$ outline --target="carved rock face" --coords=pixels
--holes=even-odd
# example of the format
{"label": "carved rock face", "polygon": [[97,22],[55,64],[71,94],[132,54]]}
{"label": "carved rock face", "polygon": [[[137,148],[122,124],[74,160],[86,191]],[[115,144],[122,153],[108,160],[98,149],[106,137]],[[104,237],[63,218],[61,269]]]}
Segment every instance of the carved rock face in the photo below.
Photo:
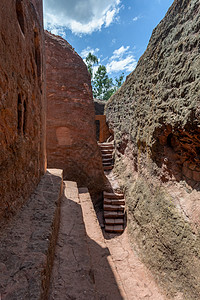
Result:
{"label": "carved rock face", "polygon": [[[166,181],[170,180],[170,177],[175,177],[178,181],[185,180],[192,187],[200,189],[199,173],[200,157],[200,141],[199,137],[200,127],[200,98],[199,94],[200,88],[200,43],[199,38],[200,28],[199,24],[200,20],[200,4],[198,0],[186,1],[175,0],[165,17],[154,30],[146,51],[140,59],[134,72],[129,75],[121,88],[108,102],[106,106],[106,114],[110,127],[115,130],[115,135],[116,145],[118,152],[124,155],[129,144],[134,148],[136,169],[138,169],[139,161],[140,156],[138,150],[144,152],[147,148],[152,161],[160,168],[163,163],[170,176],[160,173],[160,179]],[[186,171],[186,165],[194,166],[192,172]],[[167,159],[170,163],[165,163]]]}
{"label": "carved rock face", "polygon": [[47,158],[49,167],[61,168],[64,169],[64,179],[77,181],[79,185],[87,186],[92,193],[97,193],[103,189],[104,181],[104,176],[102,167],[101,156],[98,147],[95,134],[95,116],[91,85],[91,80],[86,66],[83,61],[69,44],[60,37],[51,34],[47,32],[45,33],[46,47],[46,60],[47,66],[46,70],[47,82]]}
{"label": "carved rock face", "polygon": [[200,299],[200,289],[198,283],[200,279],[199,267],[200,263],[200,256],[195,254],[200,252],[200,242],[198,238],[200,227],[199,217],[200,209],[199,201],[200,197],[200,89],[200,0],[175,0],[165,17],[154,30],[146,51],[139,61],[135,71],[130,74],[123,85],[108,102],[105,109],[107,118],[110,126],[114,131],[116,150],[115,169],[119,174],[127,192],[128,224],[131,241],[137,245],[143,258],[169,295],[177,294],[180,299]]}
{"label": "carved rock face", "polygon": [[11,216],[17,208],[21,206],[28,197],[38,182],[41,176],[44,172],[45,156],[45,120],[43,80],[43,48],[42,5],[42,1],[37,1],[38,7],[34,6],[31,1],[26,0],[22,1],[2,0],[0,12],[0,167],[0,221],[5,217]]}

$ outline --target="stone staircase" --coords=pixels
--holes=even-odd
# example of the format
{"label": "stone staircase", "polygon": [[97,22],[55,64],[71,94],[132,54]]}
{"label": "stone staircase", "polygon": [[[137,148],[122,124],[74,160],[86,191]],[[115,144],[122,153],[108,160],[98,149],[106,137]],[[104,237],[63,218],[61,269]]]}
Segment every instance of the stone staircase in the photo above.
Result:
{"label": "stone staircase", "polygon": [[[116,274],[112,273],[115,268],[112,261],[107,259],[110,256],[94,210],[91,198],[87,188],[78,188],[76,182],[68,181],[63,181],[63,170],[49,169],[42,178],[36,189],[29,199],[8,224],[1,233],[0,240],[0,299],[4,300],[17,299],[42,300],[79,299],[126,299],[121,297],[123,288],[116,286]],[[112,193],[104,192],[104,214],[106,225],[104,229],[108,232],[116,232],[121,233],[123,229],[124,203],[123,195],[116,191]],[[99,242],[94,242],[96,237]]]}
{"label": "stone staircase", "polygon": [[[104,191],[104,201],[103,205],[104,211],[105,231],[107,232],[118,233],[122,233],[124,230],[124,225],[125,205],[125,201],[123,193],[117,189],[117,192],[114,187],[112,192],[108,192]],[[99,143],[100,150],[101,150],[103,166],[105,174],[109,181],[109,179],[107,175],[113,168],[113,153],[114,147],[113,142],[109,142],[111,143]],[[110,181],[111,185],[112,187],[112,181],[111,183]]]}
{"label": "stone staircase", "polygon": [[104,171],[109,171],[113,169],[113,154],[114,146],[113,142],[109,142],[111,143],[99,143],[100,151],[101,149],[102,159]]}
{"label": "stone staircase", "polygon": [[104,211],[105,227],[105,231],[108,232],[122,233],[124,229],[124,219],[125,203],[124,196],[121,192],[120,194],[115,192],[111,193],[105,192],[104,190]]}

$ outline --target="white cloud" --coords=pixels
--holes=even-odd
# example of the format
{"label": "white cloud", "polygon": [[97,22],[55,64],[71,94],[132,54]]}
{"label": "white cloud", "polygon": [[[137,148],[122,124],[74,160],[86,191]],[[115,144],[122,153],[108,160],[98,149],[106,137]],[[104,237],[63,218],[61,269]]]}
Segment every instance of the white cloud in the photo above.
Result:
{"label": "white cloud", "polygon": [[114,50],[113,55],[111,58],[112,59],[118,58],[122,57],[125,53],[130,47],[131,46],[127,46],[126,48],[123,46],[118,49]]}
{"label": "white cloud", "polygon": [[133,18],[133,20],[134,22],[138,20],[140,18],[137,16]]}
{"label": "white cloud", "polygon": [[119,60],[118,61],[114,60],[107,64],[106,69],[107,67],[107,72],[110,73],[124,71],[128,72],[132,72],[135,68],[137,64],[137,62],[134,58],[134,57],[130,55],[130,56],[127,57],[123,59]]}
{"label": "white cloud", "polygon": [[65,27],[69,28],[73,33],[78,34],[89,34],[102,28],[102,26],[108,27],[116,18],[120,8],[119,9],[120,0],[57,0],[44,0],[44,25],[46,29],[51,31],[56,30],[58,31]]}
{"label": "white cloud", "polygon": [[132,19],[133,21],[134,22],[135,22],[142,18],[143,17],[139,15],[137,16]]}
{"label": "white cloud", "polygon": [[98,53],[99,52],[99,48],[93,49],[92,48],[88,46],[88,47],[82,50],[80,54],[82,58],[86,58],[89,53],[93,54],[94,55]]}
{"label": "white cloud", "polygon": [[112,57],[110,58],[110,62],[106,65],[107,71],[108,73],[121,72],[132,72],[135,68],[137,64],[137,62],[133,55],[134,54],[130,51],[128,51],[130,48],[130,46],[125,47],[123,46],[118,49],[114,50]]}
{"label": "white cloud", "polygon": [[105,27],[109,27],[111,23],[112,23],[115,16],[116,15],[118,14],[119,10],[119,8],[114,8],[113,10],[109,10],[106,15],[105,26]]}
{"label": "white cloud", "polygon": [[52,34],[61,36],[65,39],[66,39],[66,35],[65,32],[62,27],[53,27],[52,26],[51,31]]}

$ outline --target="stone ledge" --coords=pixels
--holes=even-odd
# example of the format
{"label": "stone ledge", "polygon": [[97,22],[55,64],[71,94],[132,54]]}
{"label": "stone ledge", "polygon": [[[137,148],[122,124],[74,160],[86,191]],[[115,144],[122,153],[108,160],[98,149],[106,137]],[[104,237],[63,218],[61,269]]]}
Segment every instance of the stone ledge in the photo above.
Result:
{"label": "stone ledge", "polygon": [[5,300],[13,300],[17,299],[22,300],[26,299],[33,300],[42,300],[46,299],[49,286],[50,276],[52,267],[56,241],[59,227],[60,211],[60,199],[63,192],[63,170],[49,169],[42,178],[34,193],[32,194],[27,202],[15,217],[8,225],[1,234],[0,241],[0,299]]}

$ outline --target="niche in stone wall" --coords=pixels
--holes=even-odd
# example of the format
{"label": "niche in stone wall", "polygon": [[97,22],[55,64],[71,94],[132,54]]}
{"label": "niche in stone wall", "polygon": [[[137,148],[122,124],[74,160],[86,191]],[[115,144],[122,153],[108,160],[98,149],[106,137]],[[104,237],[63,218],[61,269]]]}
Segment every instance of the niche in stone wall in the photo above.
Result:
{"label": "niche in stone wall", "polygon": [[200,191],[200,128],[196,127],[191,128],[187,129],[176,129],[172,131],[171,126],[165,126],[157,131],[155,135],[156,139],[156,143],[152,146],[152,155],[153,161],[157,164],[161,171],[161,178],[164,183],[171,179],[179,181],[185,180],[188,185]]}
{"label": "niche in stone wall", "polygon": [[24,135],[26,134],[27,126],[27,99],[24,99],[23,95],[20,92],[18,95],[17,112],[17,118],[18,116],[17,124],[18,134],[20,135]]}
{"label": "niche in stone wall", "polygon": [[23,105],[23,133],[25,136],[27,129],[27,100],[28,99],[24,100]]}
{"label": "niche in stone wall", "polygon": [[17,127],[18,129],[18,133],[21,134],[23,115],[22,98],[21,94],[18,94],[18,102],[17,106],[18,118],[18,123]]}
{"label": "niche in stone wall", "polygon": [[16,0],[16,8],[17,18],[21,29],[23,33],[24,35],[25,33],[25,25],[24,18],[23,5],[23,1],[21,0]]}

